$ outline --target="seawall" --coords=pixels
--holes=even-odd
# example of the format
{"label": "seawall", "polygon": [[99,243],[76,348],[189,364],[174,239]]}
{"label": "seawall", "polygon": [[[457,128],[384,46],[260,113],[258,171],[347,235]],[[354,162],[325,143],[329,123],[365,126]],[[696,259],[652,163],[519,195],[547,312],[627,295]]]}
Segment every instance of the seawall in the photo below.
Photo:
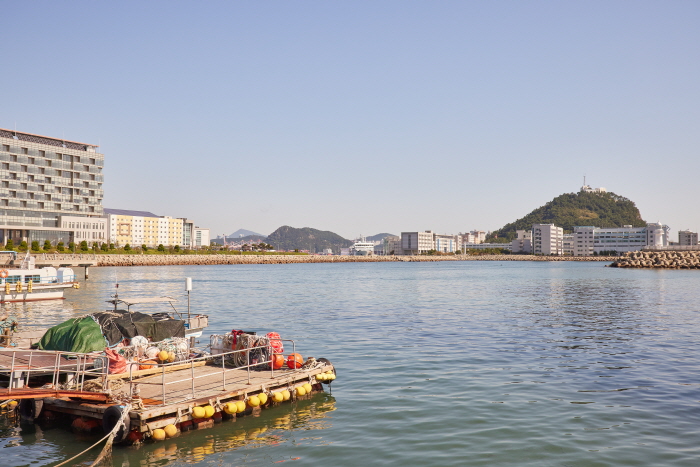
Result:
{"label": "seawall", "polygon": [[614,261],[610,267],[631,268],[649,268],[672,269],[696,269],[700,268],[700,251],[640,251],[628,253]]}
{"label": "seawall", "polygon": [[[85,254],[83,255],[58,255],[64,264],[79,264],[89,262],[94,266],[153,266],[176,265],[218,265],[229,264],[233,265],[258,264],[336,263],[398,262],[475,261],[594,261],[611,262],[617,260],[617,257],[556,257],[525,255],[492,255],[472,256],[466,255],[444,256],[333,256],[299,255],[99,255]],[[37,263],[41,262],[42,255],[37,255]],[[44,255],[47,257],[55,255]]]}

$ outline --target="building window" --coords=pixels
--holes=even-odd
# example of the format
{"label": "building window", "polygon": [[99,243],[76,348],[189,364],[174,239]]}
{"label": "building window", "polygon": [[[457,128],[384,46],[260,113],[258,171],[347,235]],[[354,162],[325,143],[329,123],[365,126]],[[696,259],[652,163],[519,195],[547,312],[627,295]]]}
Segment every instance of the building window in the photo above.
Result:
{"label": "building window", "polygon": [[5,170],[9,170],[9,163],[2,163],[2,169]]}
{"label": "building window", "polygon": [[21,148],[22,155],[23,154],[28,154],[28,148],[23,148],[25,147]]}
{"label": "building window", "polygon": [[46,155],[44,150],[39,150],[39,154],[41,157],[45,157]]}
{"label": "building window", "polygon": [[9,145],[2,144],[4,145],[2,145],[3,151],[8,152],[10,151],[10,149]]}
{"label": "building window", "polygon": [[10,191],[10,197],[12,198],[16,198],[17,196],[17,195],[16,191]]}

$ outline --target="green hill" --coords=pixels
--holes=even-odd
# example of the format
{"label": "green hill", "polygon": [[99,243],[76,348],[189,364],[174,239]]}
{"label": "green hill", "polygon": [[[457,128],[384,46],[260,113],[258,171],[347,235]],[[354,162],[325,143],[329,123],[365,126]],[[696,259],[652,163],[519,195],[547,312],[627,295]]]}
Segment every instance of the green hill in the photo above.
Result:
{"label": "green hill", "polygon": [[486,241],[509,241],[516,237],[516,230],[530,230],[533,224],[539,223],[546,224],[554,224],[563,228],[565,232],[572,232],[574,226],[619,227],[630,225],[637,227],[645,226],[646,222],[642,220],[640,213],[634,202],[628,199],[610,192],[604,193],[592,193],[581,192],[575,193],[562,194],[546,204],[534,210],[524,217],[506,225],[490,234]]}
{"label": "green hill", "polygon": [[286,250],[308,250],[313,253],[322,251],[327,248],[331,248],[334,253],[338,254],[343,247],[348,247],[354,243],[330,231],[322,231],[308,227],[302,228],[295,228],[288,226],[282,226],[268,236],[266,242],[270,244],[275,248]]}

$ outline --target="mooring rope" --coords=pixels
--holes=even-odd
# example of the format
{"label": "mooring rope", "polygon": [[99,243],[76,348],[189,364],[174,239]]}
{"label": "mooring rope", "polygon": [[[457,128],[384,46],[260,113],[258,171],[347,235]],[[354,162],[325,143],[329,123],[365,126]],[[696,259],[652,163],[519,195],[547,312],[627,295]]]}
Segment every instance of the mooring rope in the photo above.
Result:
{"label": "mooring rope", "polygon": [[110,432],[94,444],[83,451],[53,467],[60,467],[72,461],[91,450],[105,440],[108,440],[100,454],[90,466],[91,467],[97,465],[97,462],[101,462],[111,449],[114,437],[129,416],[131,408],[130,404],[126,404],[121,417],[118,422]]}

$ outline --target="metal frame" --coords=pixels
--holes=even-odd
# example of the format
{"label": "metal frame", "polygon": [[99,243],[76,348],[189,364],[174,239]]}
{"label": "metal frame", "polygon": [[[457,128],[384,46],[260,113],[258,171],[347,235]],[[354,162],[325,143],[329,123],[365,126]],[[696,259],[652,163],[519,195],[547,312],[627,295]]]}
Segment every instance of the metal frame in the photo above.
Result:
{"label": "metal frame", "polygon": [[[163,387],[161,393],[162,401],[162,406],[168,405],[166,386],[183,382],[191,381],[191,393],[189,397],[185,397],[178,400],[171,401],[170,403],[179,402],[196,399],[196,379],[209,378],[214,374],[212,373],[205,375],[195,376],[194,367],[195,362],[211,360],[221,358],[221,390],[226,390],[227,383],[227,373],[243,369],[247,369],[246,376],[247,380],[246,384],[251,384],[251,368],[261,365],[268,364],[270,369],[269,372],[271,379],[275,377],[275,372],[281,370],[274,370],[272,364],[272,357],[274,353],[271,345],[262,345],[222,353],[214,355],[209,355],[160,365],[161,369],[161,379],[160,383],[152,382],[134,381],[133,372],[133,367],[142,364],[137,362],[129,363],[129,375],[130,393],[133,394],[133,384],[140,384],[159,385]],[[181,379],[165,382],[166,369],[173,366],[186,364],[190,363],[190,373],[188,377]],[[270,349],[271,359],[250,364],[250,351],[259,348],[266,348]],[[233,368],[226,368],[226,357],[241,353],[246,352],[246,365]],[[288,339],[278,339],[283,342],[290,342],[292,346],[292,353],[296,352],[295,341]],[[302,370],[301,369],[291,370],[291,372],[296,372]],[[157,376],[156,372],[148,377]],[[290,370],[285,370],[285,373],[289,374]],[[228,381],[230,383],[236,381]]]}

